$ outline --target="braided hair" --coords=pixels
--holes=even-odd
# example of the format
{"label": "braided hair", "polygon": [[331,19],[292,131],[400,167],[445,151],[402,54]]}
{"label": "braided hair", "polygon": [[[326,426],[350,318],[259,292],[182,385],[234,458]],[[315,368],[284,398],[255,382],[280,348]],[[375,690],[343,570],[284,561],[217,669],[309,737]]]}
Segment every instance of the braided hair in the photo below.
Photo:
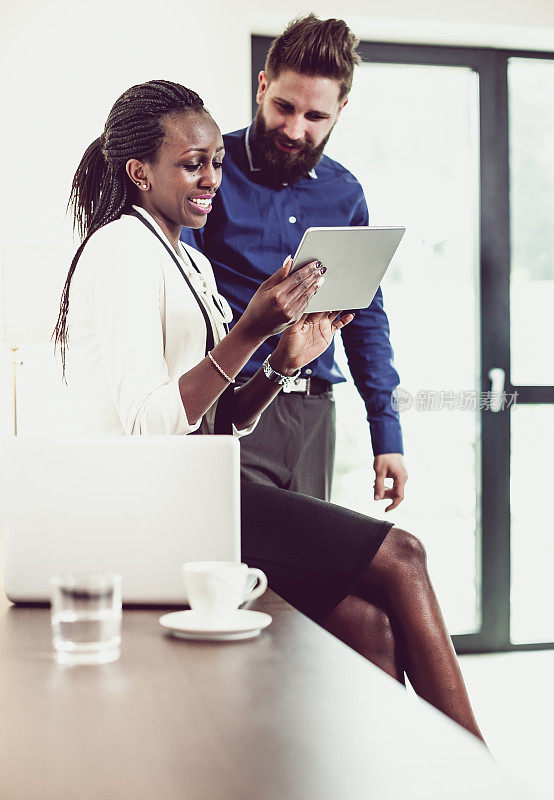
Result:
{"label": "braided hair", "polygon": [[73,179],[68,206],[72,211],[75,226],[82,241],[72,260],[62,293],[58,318],[53,334],[55,346],[60,345],[64,378],[68,330],[67,323],[70,284],[79,259],[88,240],[100,228],[121,217],[132,205],[131,191],[132,185],[126,172],[126,163],[131,158],[155,164],[156,154],[166,134],[161,123],[164,116],[173,113],[193,111],[198,113],[205,110],[202,99],[193,91],[179,84],[163,80],[154,80],[130,87],[118,98],[110,112],[102,134],[85,151]]}

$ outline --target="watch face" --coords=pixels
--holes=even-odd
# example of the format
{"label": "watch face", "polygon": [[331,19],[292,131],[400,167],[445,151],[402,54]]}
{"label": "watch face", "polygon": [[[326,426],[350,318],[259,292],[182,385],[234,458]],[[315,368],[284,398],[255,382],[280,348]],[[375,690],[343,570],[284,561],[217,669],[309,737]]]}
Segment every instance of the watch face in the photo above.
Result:
{"label": "watch face", "polygon": [[277,384],[287,387],[291,385],[300,375],[301,369],[297,369],[291,376],[285,376],[273,369],[269,362],[269,356],[263,361],[262,368],[265,375],[269,380]]}

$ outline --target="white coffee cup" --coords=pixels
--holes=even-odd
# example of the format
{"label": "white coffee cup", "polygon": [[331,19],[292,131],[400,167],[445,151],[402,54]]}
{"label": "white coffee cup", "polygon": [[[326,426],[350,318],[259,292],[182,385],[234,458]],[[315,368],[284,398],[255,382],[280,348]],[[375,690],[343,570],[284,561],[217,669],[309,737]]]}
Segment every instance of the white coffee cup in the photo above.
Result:
{"label": "white coffee cup", "polygon": [[[211,617],[221,617],[235,612],[243,602],[259,597],[267,590],[267,578],[264,572],[258,569],[250,568],[244,563],[228,561],[205,561],[183,563],[183,575],[187,599],[191,608],[204,616]],[[247,582],[250,575],[258,577],[258,585],[251,590],[247,591]]]}

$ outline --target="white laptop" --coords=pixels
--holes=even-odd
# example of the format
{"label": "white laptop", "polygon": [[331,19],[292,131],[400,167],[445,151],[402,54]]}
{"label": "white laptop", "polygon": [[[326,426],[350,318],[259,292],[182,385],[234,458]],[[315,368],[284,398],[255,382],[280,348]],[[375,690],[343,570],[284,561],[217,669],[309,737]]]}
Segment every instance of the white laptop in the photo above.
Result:
{"label": "white laptop", "polygon": [[116,572],[123,575],[123,599],[127,604],[185,604],[181,565],[188,560],[240,560],[240,465],[238,440],[230,436],[175,436],[111,437],[60,439],[29,437],[11,437],[0,442],[0,523],[3,533],[6,595],[14,602],[43,602],[49,599],[49,579],[52,574],[80,569]]}

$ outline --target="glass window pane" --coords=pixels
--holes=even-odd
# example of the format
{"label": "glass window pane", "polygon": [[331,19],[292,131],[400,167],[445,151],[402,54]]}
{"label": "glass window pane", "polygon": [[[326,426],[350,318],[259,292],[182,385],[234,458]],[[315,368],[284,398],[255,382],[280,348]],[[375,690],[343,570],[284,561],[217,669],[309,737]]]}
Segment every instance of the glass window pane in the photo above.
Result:
{"label": "glass window pane", "polygon": [[551,355],[551,346],[554,341],[554,201],[554,78],[554,61],[516,58],[509,60],[509,107],[511,234],[511,377],[513,384],[528,385],[554,384],[554,360]]}
{"label": "glass window pane", "polygon": [[552,501],[552,484],[553,480],[552,457],[554,446],[554,405],[518,405],[511,415],[511,638],[514,643],[554,641],[554,531]]}
{"label": "glass window pane", "polygon": [[[466,633],[479,628],[476,551],[480,529],[478,514],[479,437],[478,424],[479,327],[478,306],[478,112],[476,75],[469,68],[373,64],[364,63],[358,70],[349,102],[329,142],[328,153],[353,171],[363,185],[373,225],[407,225],[407,232],[382,286],[401,385],[412,397],[412,407],[402,414],[407,464],[410,475],[405,502],[391,514],[392,521],[418,535],[426,546],[431,572],[451,633]],[[333,500],[378,517],[384,517],[384,504],[373,502],[371,450],[364,407],[351,382],[336,389],[339,434]]]}

